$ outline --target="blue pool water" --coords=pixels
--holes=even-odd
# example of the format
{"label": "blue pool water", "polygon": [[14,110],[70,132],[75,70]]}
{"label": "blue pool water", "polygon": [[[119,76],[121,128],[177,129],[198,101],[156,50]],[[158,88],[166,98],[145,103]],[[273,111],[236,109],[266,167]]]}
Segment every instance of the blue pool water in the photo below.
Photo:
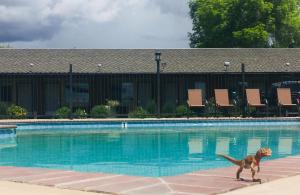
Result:
{"label": "blue pool water", "polygon": [[39,167],[80,171],[85,172],[100,172],[157,177],[176,175],[206,169],[228,166],[232,165],[223,159],[217,157],[215,153],[227,154],[239,159],[249,154],[253,154],[261,147],[270,147],[273,152],[272,157],[265,160],[300,154],[300,122],[286,122],[277,124],[273,121],[254,124],[240,122],[239,124],[230,123],[224,124],[217,123],[209,125],[173,125],[149,126],[138,127],[138,125],[126,128],[122,128],[116,125],[97,127],[91,125],[71,126],[65,127],[61,124],[57,126],[49,126],[40,124],[34,125],[22,125],[18,127],[16,137],[0,138],[0,165],[6,165],[32,167]]}

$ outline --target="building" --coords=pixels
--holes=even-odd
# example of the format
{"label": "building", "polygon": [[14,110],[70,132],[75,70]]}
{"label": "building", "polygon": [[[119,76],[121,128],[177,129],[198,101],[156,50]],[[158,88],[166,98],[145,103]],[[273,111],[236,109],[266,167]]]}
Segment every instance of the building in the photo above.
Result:
{"label": "building", "polygon": [[[146,107],[149,102],[157,101],[157,69],[154,49],[0,49],[0,101],[18,104],[26,108],[32,116],[34,112],[40,116],[48,116],[53,114],[59,107],[72,104],[73,109],[80,107],[89,110],[95,105],[105,104],[106,100],[118,100],[121,104],[117,110],[118,114],[126,114],[137,106]],[[300,77],[300,49],[252,49],[162,49],[160,65],[161,109],[163,113],[167,107],[185,104],[187,97],[187,90],[191,88],[200,88],[204,90],[207,99],[213,97],[213,88],[226,88],[241,94],[241,63],[245,63],[245,79],[249,88],[260,88],[264,96],[272,99],[272,85],[279,85],[287,81],[298,81]],[[72,64],[72,74],[70,74],[70,64]]]}

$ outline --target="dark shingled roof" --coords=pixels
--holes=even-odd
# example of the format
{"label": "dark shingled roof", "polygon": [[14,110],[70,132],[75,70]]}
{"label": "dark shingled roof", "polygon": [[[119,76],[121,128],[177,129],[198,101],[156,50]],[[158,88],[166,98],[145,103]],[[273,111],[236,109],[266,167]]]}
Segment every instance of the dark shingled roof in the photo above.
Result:
{"label": "dark shingled roof", "polygon": [[[0,73],[66,73],[69,69],[69,64],[73,64],[73,71],[77,73],[156,73],[156,63],[154,59],[155,49],[0,49]],[[300,72],[300,49],[261,49],[252,48],[248,49],[161,49],[161,62],[166,63],[162,68],[162,72],[169,73],[193,73],[224,72],[224,62],[228,61],[232,63],[228,70],[230,72],[240,72],[240,63],[245,63],[246,67],[246,72],[251,72],[255,73],[262,72]],[[286,62],[291,65],[286,66]]]}

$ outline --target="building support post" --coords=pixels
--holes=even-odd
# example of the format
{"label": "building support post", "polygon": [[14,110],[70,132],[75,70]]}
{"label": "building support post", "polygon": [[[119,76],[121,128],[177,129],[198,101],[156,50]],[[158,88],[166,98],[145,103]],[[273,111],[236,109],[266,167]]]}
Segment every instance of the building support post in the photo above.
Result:
{"label": "building support post", "polygon": [[242,81],[242,117],[244,118],[246,113],[245,96],[245,84],[246,86],[245,77],[245,65],[243,62],[241,65]]}
{"label": "building support post", "polygon": [[73,110],[73,77],[72,79],[73,75],[72,64],[70,64],[69,67],[69,91],[70,89],[69,98],[69,107],[71,111],[70,118],[71,119],[73,118],[72,114]]}
{"label": "building support post", "polygon": [[160,118],[161,111],[160,110],[160,103],[161,99],[160,94],[160,64],[161,58],[160,60],[161,53],[158,51],[156,51],[155,54],[155,59],[157,63],[157,73],[156,71],[157,79],[157,117]]}

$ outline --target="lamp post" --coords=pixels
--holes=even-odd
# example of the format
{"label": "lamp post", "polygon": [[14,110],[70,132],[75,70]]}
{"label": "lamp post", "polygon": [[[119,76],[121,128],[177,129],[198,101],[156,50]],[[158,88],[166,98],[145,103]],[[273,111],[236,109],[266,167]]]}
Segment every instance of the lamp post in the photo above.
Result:
{"label": "lamp post", "polygon": [[291,76],[292,77],[289,73],[289,71],[290,63],[288,62],[285,63],[286,71],[286,75],[287,81],[291,81],[292,80]]}
{"label": "lamp post", "polygon": [[[242,83],[241,81],[242,89],[242,100],[241,104],[242,108],[242,116],[244,119],[245,115],[245,89],[246,85],[245,78],[245,64],[243,63],[241,63],[241,69]],[[227,72],[228,68],[231,64],[229,61],[226,61],[224,62],[225,72]]]}
{"label": "lamp post", "polygon": [[158,49],[156,52],[155,50],[155,60],[157,64],[157,70],[156,74],[157,78],[156,78],[157,80],[157,84],[156,82],[157,86],[157,117],[160,117],[160,67],[161,57],[161,53]]}
{"label": "lamp post", "polygon": [[225,70],[224,68],[225,74],[225,81],[227,80],[227,82],[225,82],[224,83],[225,87],[227,87],[228,82],[229,78],[228,80],[227,70],[228,72],[228,67],[230,66],[230,62],[229,61],[225,61],[224,64],[224,66]]}
{"label": "lamp post", "polygon": [[[157,117],[159,118],[161,113],[160,112],[160,98],[161,100],[160,95],[160,70],[161,56],[161,52],[158,50],[156,50],[155,53],[155,60],[157,64],[157,73],[156,71],[157,77]],[[159,165],[158,169],[159,167],[158,173],[160,177],[161,173],[160,162],[161,158],[160,160],[161,152],[160,154],[161,146],[160,144],[161,140],[160,134],[158,134],[158,157]]]}

